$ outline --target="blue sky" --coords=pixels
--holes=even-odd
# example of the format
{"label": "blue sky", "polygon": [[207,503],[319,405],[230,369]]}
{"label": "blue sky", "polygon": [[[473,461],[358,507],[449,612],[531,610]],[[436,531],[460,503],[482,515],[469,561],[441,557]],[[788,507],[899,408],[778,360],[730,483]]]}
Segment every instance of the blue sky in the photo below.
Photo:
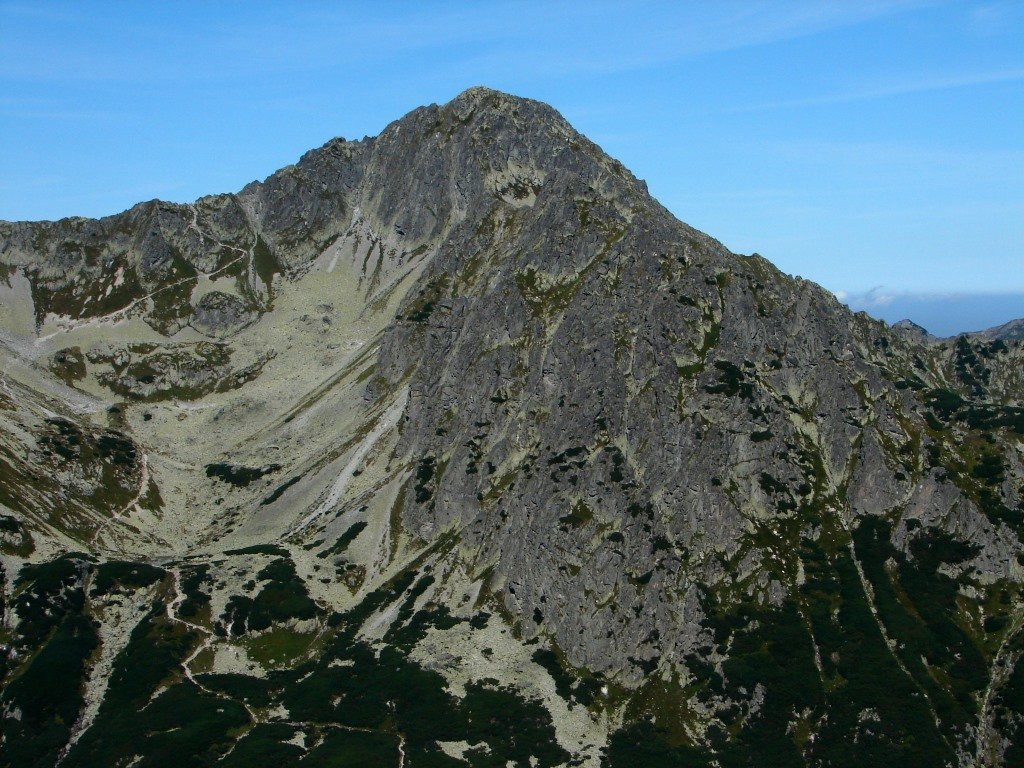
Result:
{"label": "blue sky", "polygon": [[46,3],[1,1],[0,6],[0,219],[30,219],[106,215],[152,197],[185,202],[207,193],[238,190],[334,136],[369,136],[417,105],[448,100],[469,85],[482,84],[552,103],[579,129],[647,181],[651,191],[676,215],[742,253],[759,252],[788,272],[816,280],[860,308],[884,317],[904,306],[916,307],[918,321],[937,334],[980,328],[1024,315],[1024,2],[738,2],[296,3]]}

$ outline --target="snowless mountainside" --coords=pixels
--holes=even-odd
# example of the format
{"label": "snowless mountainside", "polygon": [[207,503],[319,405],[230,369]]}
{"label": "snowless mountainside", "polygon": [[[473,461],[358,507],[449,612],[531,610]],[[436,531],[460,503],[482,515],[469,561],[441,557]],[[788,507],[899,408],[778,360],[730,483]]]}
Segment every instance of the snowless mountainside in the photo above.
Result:
{"label": "snowless mountainside", "polygon": [[543,104],[475,87],[444,106],[422,107],[362,142],[331,141],[260,183],[184,206],[153,201],[106,219],[0,224],[0,539],[3,555],[2,766],[303,765],[489,766],[1014,765],[1024,760],[1024,679],[1021,582],[1024,575],[1024,347],[1015,339],[966,336],[935,342],[850,312],[818,285],[784,275],[759,256],[739,256],[672,217],[632,175]]}
{"label": "snowless mountainside", "polygon": [[1017,341],[1024,339],[1024,318],[1010,321],[1001,325],[982,332],[979,335],[992,340]]}

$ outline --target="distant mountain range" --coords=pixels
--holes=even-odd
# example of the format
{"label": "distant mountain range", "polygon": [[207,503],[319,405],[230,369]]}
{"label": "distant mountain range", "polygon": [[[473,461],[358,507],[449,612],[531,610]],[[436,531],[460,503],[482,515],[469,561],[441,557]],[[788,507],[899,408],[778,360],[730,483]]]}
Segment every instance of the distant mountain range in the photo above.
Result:
{"label": "distant mountain range", "polygon": [[864,311],[873,317],[893,323],[907,317],[938,337],[953,337],[962,333],[977,333],[984,329],[1003,324],[1012,318],[1024,317],[1024,291],[1009,291],[1001,293],[967,292],[945,294],[922,292],[912,293],[880,289],[861,293],[839,292],[842,302],[855,311]]}
{"label": "distant mountain range", "polygon": [[981,332],[976,335],[995,340],[1020,340],[1024,339],[1024,319],[1017,319]]}
{"label": "distant mountain range", "polygon": [[[992,328],[981,331],[963,334],[972,337],[993,340],[1019,340],[1024,339],[1024,319],[1016,319]],[[940,338],[929,333],[926,329],[909,319],[905,319],[895,322],[892,327],[903,331],[923,341],[940,341]]]}

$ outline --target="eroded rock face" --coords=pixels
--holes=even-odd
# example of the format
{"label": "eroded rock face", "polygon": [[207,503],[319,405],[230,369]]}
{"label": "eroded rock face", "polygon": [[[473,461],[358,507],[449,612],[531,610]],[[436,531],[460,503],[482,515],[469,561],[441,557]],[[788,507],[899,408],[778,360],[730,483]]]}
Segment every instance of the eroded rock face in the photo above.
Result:
{"label": "eroded rock face", "polygon": [[367,144],[336,140],[261,183],[251,184],[238,194],[205,197],[187,206],[154,201],[142,203],[121,214],[97,220],[74,218],[51,222],[21,222],[0,224],[0,246],[6,266],[23,269],[31,281],[37,323],[43,323],[48,315],[81,320],[117,312],[141,314],[156,331],[170,336],[184,328],[195,310],[208,315],[214,308],[208,300],[193,308],[190,297],[200,278],[229,279],[239,294],[263,311],[272,303],[274,277],[301,269],[350,222],[349,196],[361,176]]}
{"label": "eroded rock face", "polygon": [[190,324],[197,330],[209,336],[216,338],[231,336],[257,320],[259,315],[240,297],[219,291],[213,291],[204,295],[196,304]]}
{"label": "eroded rock face", "polygon": [[[543,104],[473,88],[446,105],[420,108],[363,142],[331,141],[261,183],[185,206],[151,202],[100,221],[0,224],[0,274],[11,290],[27,280],[36,337],[10,347],[12,387],[0,391],[0,461],[18,480],[0,483],[0,543],[11,574],[35,557],[15,589],[73,609],[50,612],[77,637],[74,673],[86,692],[60,713],[32,710],[60,736],[43,745],[22,725],[9,730],[24,754],[57,754],[72,740],[67,763],[128,759],[90,723],[112,723],[104,673],[158,647],[168,692],[135,691],[167,706],[165,728],[140,709],[140,734],[178,733],[171,697],[199,707],[210,736],[188,752],[249,757],[266,748],[294,760],[352,756],[331,733],[358,733],[380,764],[484,760],[543,765],[908,763],[1010,765],[1021,745],[1024,422],[1024,348],[1007,335],[936,340],[850,312],[819,286],[781,273],[761,257],[738,255],[676,219],[648,195],[646,186]],[[35,647],[54,642],[32,625],[21,599],[7,627],[18,641],[2,703],[10,714],[29,698],[19,683]],[[84,585],[104,568],[123,576],[113,601]],[[75,515],[70,526],[46,502],[59,496]],[[154,606],[143,616],[123,607],[131,594]],[[435,731],[424,731],[421,701],[433,701]],[[138,755],[164,749],[154,736],[139,736]],[[116,677],[110,694],[124,702],[134,686]],[[84,611],[105,617],[98,633],[79,621]],[[489,732],[501,709],[519,714]],[[73,548],[93,558],[58,558]]]}
{"label": "eroded rock face", "polygon": [[[476,570],[490,570],[508,609],[521,619],[526,633],[550,632],[575,664],[642,677],[648,661],[676,664],[710,642],[707,591],[740,589],[769,604],[797,587],[802,529],[826,519],[842,529],[855,528],[864,517],[917,518],[978,548],[973,578],[985,583],[1020,579],[1020,543],[1010,522],[986,513],[929,452],[947,443],[927,425],[928,405],[914,393],[949,386],[942,359],[873,320],[853,315],[820,287],[784,276],[761,258],[732,255],[717,242],[681,224],[648,196],[643,186],[539,104],[523,106],[525,127],[507,110],[481,107],[491,98],[468,96],[448,107],[497,146],[516,146],[520,166],[544,165],[545,177],[530,208],[509,205],[487,186],[493,166],[484,152],[462,163],[460,181],[471,204],[408,299],[384,341],[379,369],[393,387],[412,369],[409,404],[398,451],[419,467],[402,511],[408,529],[428,541],[453,529]],[[1018,436],[996,451],[1005,463]],[[1020,503],[996,489],[995,496],[1012,509]],[[999,362],[1012,355],[1008,349],[992,353]],[[911,536],[898,541],[908,554]]]}
{"label": "eroded rock face", "polygon": [[121,514],[129,506],[140,504],[157,513],[160,500],[146,473],[144,452],[131,436],[118,429],[99,427],[84,419],[58,415],[4,390],[0,395],[0,410],[3,414],[3,430],[0,434],[0,499],[4,512],[0,528],[4,533],[4,545],[0,551],[24,557],[32,553],[37,538],[47,543],[42,554],[51,554],[54,546],[66,549],[75,540],[88,545],[106,521]]}

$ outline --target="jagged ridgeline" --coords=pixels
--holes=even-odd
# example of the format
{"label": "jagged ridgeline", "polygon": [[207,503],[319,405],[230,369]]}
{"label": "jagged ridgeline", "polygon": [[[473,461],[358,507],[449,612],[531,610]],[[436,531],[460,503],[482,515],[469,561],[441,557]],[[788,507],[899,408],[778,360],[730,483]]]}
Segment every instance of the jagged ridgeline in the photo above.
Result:
{"label": "jagged ridgeline", "polygon": [[784,275],[759,256],[739,256],[672,217],[631,174],[544,105],[477,87],[445,105],[419,108],[371,139],[331,141],[260,183],[184,205],[152,201],[106,219],[0,224],[0,540],[3,568],[0,766],[645,766],[1011,766],[1024,764],[1024,544],[1024,348],[1011,332],[939,341],[850,312],[819,286]]}

